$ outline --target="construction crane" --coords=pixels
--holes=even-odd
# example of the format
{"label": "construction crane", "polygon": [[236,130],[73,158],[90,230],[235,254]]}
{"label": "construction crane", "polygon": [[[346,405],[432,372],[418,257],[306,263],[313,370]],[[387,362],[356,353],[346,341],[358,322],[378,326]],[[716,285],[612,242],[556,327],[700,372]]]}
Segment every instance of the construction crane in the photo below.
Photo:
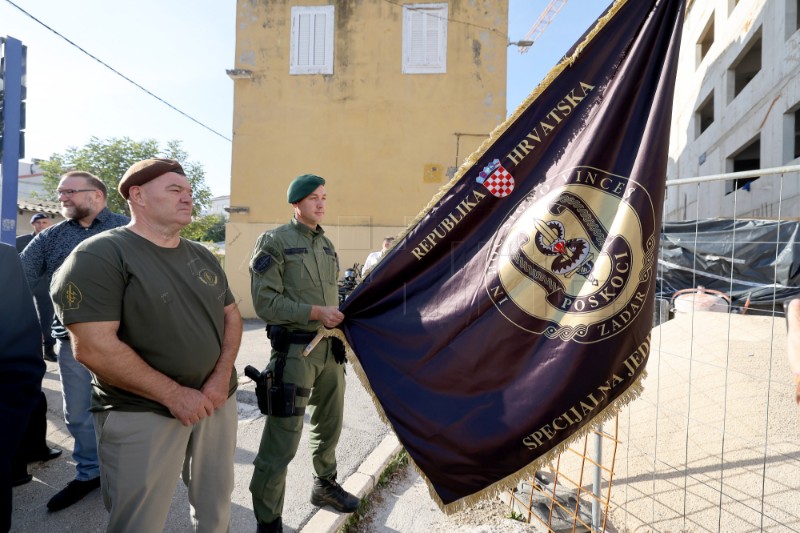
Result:
{"label": "construction crane", "polygon": [[530,47],[544,31],[567,2],[567,0],[551,0],[538,19],[530,29],[523,40],[519,41],[518,49],[520,53],[526,53]]}

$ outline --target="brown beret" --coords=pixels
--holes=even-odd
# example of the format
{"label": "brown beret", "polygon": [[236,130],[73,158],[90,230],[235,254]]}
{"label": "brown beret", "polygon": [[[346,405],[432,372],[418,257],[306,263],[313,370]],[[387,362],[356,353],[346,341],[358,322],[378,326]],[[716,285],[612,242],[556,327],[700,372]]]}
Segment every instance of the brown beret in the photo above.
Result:
{"label": "brown beret", "polygon": [[173,172],[185,176],[185,172],[178,161],[173,159],[158,158],[144,160],[133,164],[126,172],[120,181],[118,187],[119,193],[127,200],[129,196],[129,188],[132,186],[140,186],[166,173]]}

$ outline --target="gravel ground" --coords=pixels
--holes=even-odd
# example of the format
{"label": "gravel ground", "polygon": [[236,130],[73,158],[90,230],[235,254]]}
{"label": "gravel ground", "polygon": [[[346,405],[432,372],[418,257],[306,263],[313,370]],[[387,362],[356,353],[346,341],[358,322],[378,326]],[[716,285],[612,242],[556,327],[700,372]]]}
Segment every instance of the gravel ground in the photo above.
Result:
{"label": "gravel ground", "polygon": [[496,498],[482,500],[469,508],[450,515],[445,515],[430,497],[425,482],[411,466],[407,466],[392,475],[387,484],[372,493],[370,500],[371,505],[368,513],[350,533],[369,533],[414,532],[422,531],[436,533],[493,533],[497,532],[512,533],[524,533],[538,531],[533,526],[511,519],[508,506]]}

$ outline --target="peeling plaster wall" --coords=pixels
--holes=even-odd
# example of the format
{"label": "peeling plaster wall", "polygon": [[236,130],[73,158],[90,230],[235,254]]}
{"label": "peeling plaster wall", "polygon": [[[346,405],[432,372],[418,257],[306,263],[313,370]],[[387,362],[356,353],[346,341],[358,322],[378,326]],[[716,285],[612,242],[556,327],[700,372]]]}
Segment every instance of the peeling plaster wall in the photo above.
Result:
{"label": "peeling plaster wall", "polygon": [[[449,178],[448,173],[461,163],[505,117],[508,0],[450,0],[448,7],[446,74],[402,74],[402,0],[337,0],[331,1],[239,0],[237,6],[237,42],[234,68],[252,70],[252,78],[235,80],[231,206],[248,210],[231,214],[226,261],[230,281],[246,315],[251,316],[247,264],[255,238],[269,226],[289,221],[292,209],[286,202],[286,188],[293,176],[313,172],[327,179],[328,203],[324,227],[336,244],[343,268],[356,261],[363,262],[368,252],[379,247],[384,234],[404,228]],[[334,71],[332,75],[288,75],[292,6],[334,5]]]}

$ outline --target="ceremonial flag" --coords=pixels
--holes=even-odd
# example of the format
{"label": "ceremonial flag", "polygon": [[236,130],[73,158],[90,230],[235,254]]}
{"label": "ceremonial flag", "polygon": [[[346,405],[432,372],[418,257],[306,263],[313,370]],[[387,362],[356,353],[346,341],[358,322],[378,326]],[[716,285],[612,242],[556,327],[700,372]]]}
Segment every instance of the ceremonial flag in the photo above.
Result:
{"label": "ceremonial flag", "polygon": [[610,417],[639,394],[650,347],[655,273],[667,161],[672,102],[684,7],[683,0],[617,0],[517,110],[461,168],[345,302],[342,329],[355,358],[356,369],[373,394],[379,409],[430,486],[433,498],[449,512],[488,492],[508,487],[546,463],[598,423]]}

